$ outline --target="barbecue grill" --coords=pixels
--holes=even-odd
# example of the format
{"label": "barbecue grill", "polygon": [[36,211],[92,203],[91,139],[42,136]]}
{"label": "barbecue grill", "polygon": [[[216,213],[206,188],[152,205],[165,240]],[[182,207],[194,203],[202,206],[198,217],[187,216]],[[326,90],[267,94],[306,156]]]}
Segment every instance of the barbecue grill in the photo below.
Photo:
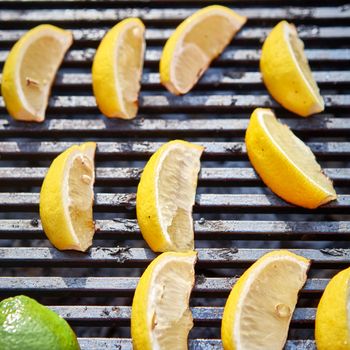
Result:
{"label": "barbecue grill", "polygon": [[[302,291],[292,320],[286,349],[315,349],[313,334],[315,311],[320,297],[331,276],[350,265],[350,190],[350,141],[350,5],[346,1],[280,0],[192,1],[155,0],[101,1],[2,1],[0,5],[0,62],[2,66],[13,43],[27,30],[40,23],[52,23],[74,31],[75,42],[65,59],[54,85],[45,123],[39,124],[15,122],[8,117],[2,98],[0,101],[0,298],[22,294],[32,296],[64,317],[77,332],[82,349],[132,349],[129,326],[132,296],[141,273],[155,256],[142,239],[135,217],[135,192],[142,168],[149,157],[163,142],[176,138],[182,138],[205,146],[194,212],[196,245],[199,258],[196,268],[196,282],[191,299],[195,325],[190,335],[190,349],[221,349],[220,329],[223,306],[231,288],[243,270],[264,254],[274,248],[287,248],[312,260],[312,265],[307,282]],[[254,107],[273,107],[278,117],[282,118],[313,150],[328,176],[333,179],[339,197],[337,201],[313,211],[295,207],[279,199],[265,187],[248,162],[243,136]],[[85,254],[74,252],[60,252],[51,246],[43,233],[38,214],[39,190],[48,166],[54,157],[69,146],[87,140],[97,140],[95,199],[94,208],[97,230],[92,248]],[[249,18],[248,22],[226,50],[213,64],[192,92],[182,97],[171,96],[159,83],[158,64],[163,44],[178,23],[199,8],[213,3],[230,6]],[[146,25],[147,46],[139,115],[134,121],[110,120],[99,114],[92,94],[90,68],[95,49],[106,31],[118,21],[129,16],[141,17]],[[283,18],[295,23],[306,47],[306,53],[326,103],[325,112],[307,119],[293,116],[271,99],[262,83],[258,68],[260,49],[264,38],[273,26]]]}

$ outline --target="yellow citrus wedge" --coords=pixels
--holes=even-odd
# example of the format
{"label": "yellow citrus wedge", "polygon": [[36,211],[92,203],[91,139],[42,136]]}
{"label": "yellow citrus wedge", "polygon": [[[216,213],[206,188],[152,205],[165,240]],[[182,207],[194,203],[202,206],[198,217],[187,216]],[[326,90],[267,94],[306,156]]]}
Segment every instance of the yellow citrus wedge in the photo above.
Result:
{"label": "yellow citrus wedge", "polygon": [[171,92],[177,95],[189,92],[209,66],[213,59],[219,56],[235,35],[246,22],[246,18],[226,7],[217,5],[213,5],[204,8],[194,13],[180,24],[165,44],[160,61],[160,75],[161,83]]}
{"label": "yellow citrus wedge", "polygon": [[193,326],[192,314],[189,308],[189,299],[194,283],[194,268],[197,258],[196,251],[183,252],[185,253],[173,252],[163,253],[153,260],[144,272],[137,286],[133,300],[131,318],[131,333],[134,350],[167,350],[171,349],[184,350],[188,350],[187,340],[189,332]]}
{"label": "yellow citrus wedge", "polygon": [[4,66],[1,87],[2,93],[7,110],[12,117],[17,120],[41,122],[44,120],[49,97],[54,78],[66,52],[73,42],[73,37],[71,32],[45,23],[30,30],[20,38],[12,48],[7,58]]}
{"label": "yellow citrus wedge", "polygon": [[203,151],[203,147],[180,140],[176,140],[167,143],[160,147],[152,156],[144,168],[137,191],[136,206],[138,223],[140,227],[142,235],[152,250],[159,252],[168,251],[181,251],[192,250],[194,247],[194,235],[193,230],[192,207],[194,203],[197,184],[197,178],[200,168],[200,158]]}
{"label": "yellow citrus wedge", "polygon": [[277,120],[273,112],[269,109],[258,108],[252,113],[246,133],[245,141],[249,158],[253,166],[264,182],[271,190],[286,201],[299,206],[312,209],[324,204],[337,198],[337,196],[330,179],[324,175],[311,150],[298,138],[293,133],[288,127]]}
{"label": "yellow citrus wedge", "polygon": [[232,289],[224,309],[221,332],[224,350],[240,350],[257,349],[282,350],[287,337],[290,321],[296,305],[299,291],[305,283],[310,262],[306,259],[290,252],[281,250],[268,253],[255,262],[249,269],[244,272]]}
{"label": "yellow citrus wedge", "polygon": [[94,157],[96,146],[95,142],[88,142],[79,146],[75,145],[60,154],[52,163],[47,173],[42,186],[40,196],[40,215],[42,224],[44,231],[51,242],[56,248],[63,250],[71,249],[73,250],[84,251],[92,244],[92,240],[95,230],[92,210],[94,195],[93,191],[94,177]]}
{"label": "yellow citrus wedge", "polygon": [[347,268],[333,277],[327,286],[322,296],[318,306],[316,315],[315,334],[316,344],[318,350],[350,350],[350,327],[349,322],[350,316],[349,303],[350,299],[349,294],[350,268]]}
{"label": "yellow citrus wedge", "polygon": [[141,80],[143,65],[145,45],[144,33],[145,29],[144,25],[139,18],[129,18],[120,22],[109,31],[102,40],[96,52],[92,67],[92,77],[93,89],[97,104],[102,113],[111,118],[133,119],[136,115],[138,110],[138,97],[141,85]]}
{"label": "yellow citrus wedge", "polygon": [[299,38],[295,26],[285,21],[281,21],[271,31],[263,44],[260,62],[260,68],[264,82],[272,97],[284,107],[289,110],[301,116],[306,117],[324,110],[324,102],[322,97],[319,92],[317,84],[313,77],[308,61],[304,53],[304,44]]}

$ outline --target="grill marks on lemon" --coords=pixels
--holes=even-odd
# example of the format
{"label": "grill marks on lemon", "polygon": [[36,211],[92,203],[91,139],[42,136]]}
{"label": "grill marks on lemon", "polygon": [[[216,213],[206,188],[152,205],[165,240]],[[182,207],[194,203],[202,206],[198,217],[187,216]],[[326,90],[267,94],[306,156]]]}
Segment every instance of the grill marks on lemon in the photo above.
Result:
{"label": "grill marks on lemon", "polygon": [[186,93],[191,90],[198,80],[206,70],[212,61],[222,52],[232,39],[238,30],[243,26],[246,21],[245,17],[239,15],[232,10],[224,6],[213,5],[204,8],[196,12],[181,23],[165,44],[162,54],[160,64],[160,78],[162,83],[171,92],[177,95]]}
{"label": "grill marks on lemon", "polygon": [[92,238],[95,231],[92,208],[94,196],[93,191],[94,177],[94,157],[96,146],[95,142],[89,142],[79,146],[73,146],[62,153],[53,161],[44,180],[40,195],[40,215],[44,231],[51,242],[56,248],[64,250],[69,249],[84,251],[92,244]]}
{"label": "grill marks on lemon", "polygon": [[271,110],[267,109],[258,108],[252,114],[247,130],[245,139],[249,158],[253,166],[264,182],[272,191],[288,202],[307,208],[315,208],[337,198],[336,193],[333,187],[331,180],[323,174],[322,170],[310,148],[297,138],[287,126],[280,123]]}
{"label": "grill marks on lemon", "polygon": [[162,254],[152,261],[143,274],[136,289],[132,307],[131,322],[131,331],[134,349],[139,350],[168,349],[185,350],[188,348],[187,343],[188,334],[193,326],[192,314],[189,308],[189,299],[194,283],[194,265],[196,261],[196,252],[190,252],[183,253],[173,252],[168,252]]}
{"label": "grill marks on lemon", "polygon": [[243,274],[233,288],[225,305],[222,323],[222,342],[225,350],[258,350],[262,349],[281,350],[286,342],[290,322],[297,300],[298,293],[306,281],[307,273],[310,263],[307,259],[286,251],[275,251],[265,255],[259,259],[247,270]]}
{"label": "grill marks on lemon", "polygon": [[36,27],[28,31],[12,48],[6,60],[4,67],[2,81],[2,94],[9,113],[13,118],[20,120],[40,122],[44,120],[50,92],[56,73],[61,63],[66,52],[71,45],[73,40],[72,33],[57,27],[45,24]]}
{"label": "grill marks on lemon", "polygon": [[132,119],[137,115],[138,107],[138,97],[141,85],[141,79],[144,59],[145,41],[144,36],[145,28],[142,22],[137,18],[129,18],[120,22],[110,30],[102,40],[96,52],[93,63],[92,70],[92,75],[93,89],[97,104],[102,113],[109,117],[113,118]]}
{"label": "grill marks on lemon", "polygon": [[142,174],[138,188],[136,204],[138,222],[143,236],[146,241],[154,251],[186,251],[194,248],[192,209],[193,204],[194,204],[198,173],[200,169],[200,159],[203,149],[203,147],[179,140],[175,140],[163,145],[159,150],[154,153],[146,165]]}
{"label": "grill marks on lemon", "polygon": [[301,116],[306,117],[324,110],[324,102],[316,82],[313,77],[309,64],[304,52],[304,44],[299,38],[295,26],[285,21],[282,21],[271,30],[263,45],[260,62],[260,68],[265,85],[272,96],[285,108]]}

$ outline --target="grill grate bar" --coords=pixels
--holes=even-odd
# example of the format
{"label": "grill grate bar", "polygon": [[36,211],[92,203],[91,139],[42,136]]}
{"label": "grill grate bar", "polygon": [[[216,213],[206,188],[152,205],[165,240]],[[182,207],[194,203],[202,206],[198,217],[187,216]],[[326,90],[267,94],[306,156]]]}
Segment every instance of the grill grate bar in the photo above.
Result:
{"label": "grill grate bar", "polygon": [[[222,183],[229,185],[231,182],[236,183],[237,181],[246,184],[262,185],[262,181],[252,168],[202,168],[199,177],[199,186],[204,184],[207,186],[211,184]],[[141,168],[101,168],[97,167],[95,172],[96,174],[96,185],[102,184],[106,182],[111,182],[120,186],[124,184],[132,184],[137,185],[143,169]],[[25,181],[38,183],[42,182],[47,171],[47,168],[21,167],[0,167],[0,182],[21,182]],[[350,181],[350,168],[324,168],[323,172],[338,185],[341,183],[348,185]]]}
{"label": "grill grate bar", "polygon": [[[130,320],[131,308],[130,306],[86,306],[80,305],[78,306],[50,306],[48,307],[57,313],[71,323],[75,325],[79,325],[89,323],[89,324],[93,323],[97,325],[114,323],[129,324]],[[220,323],[222,319],[223,307],[192,307],[191,309],[194,321],[198,325],[210,325]],[[292,317],[292,323],[312,324],[315,318],[315,308],[296,308],[296,309]]]}
{"label": "grill grate bar", "polygon": [[[229,48],[214,62],[213,67],[217,64],[232,64],[236,66],[237,63],[251,64],[250,63],[258,64],[260,57],[260,50],[248,49],[235,49]],[[350,49],[306,49],[305,53],[310,62],[322,62],[335,63],[338,65],[342,62],[348,64],[350,56]],[[65,57],[64,62],[65,63],[81,65],[83,63],[91,64],[93,58],[95,54],[95,49],[91,48],[76,50],[70,50]],[[154,64],[158,64],[161,54],[161,48],[157,49],[147,49],[145,56],[145,65]],[[8,54],[8,50],[0,50],[0,63],[3,64]]]}
{"label": "grill grate bar", "polygon": [[[57,142],[53,141],[41,142],[0,142],[0,156],[11,155],[21,156],[26,155],[40,156],[44,154],[53,156],[58,154],[74,144],[74,142]],[[97,142],[97,156],[111,156],[116,157],[120,156],[129,157],[131,156],[136,157],[148,158],[163,144],[159,142],[148,142]],[[238,156],[246,155],[246,148],[244,142],[194,142],[205,147],[203,159],[214,157],[223,156],[228,160]],[[312,150],[316,156],[337,156],[346,157],[350,155],[350,142],[311,142],[307,144]]]}
{"label": "grill grate bar", "polygon": [[[9,22],[38,22],[38,18],[42,22],[59,22],[61,23],[73,21],[79,21],[83,26],[83,22],[91,23],[105,21],[115,22],[128,17],[141,17],[145,22],[158,21],[174,21],[178,22],[184,19],[193,13],[196,9],[148,9],[121,8],[117,9],[63,9],[41,10],[9,10],[3,9],[0,13],[0,21]],[[265,22],[271,20],[277,21],[287,18],[290,20],[309,19],[343,19],[348,20],[350,15],[350,9],[345,7],[340,6],[338,7],[303,7],[283,8],[279,7],[261,8],[244,8],[240,7],[237,11],[242,15],[248,16],[250,22],[263,19]]]}
{"label": "grill grate bar", "polygon": [[[234,84],[239,84],[240,88],[242,84],[249,86],[253,84],[259,84],[261,88],[264,88],[262,81],[261,74],[257,72],[238,72],[225,70],[216,68],[213,68],[203,76],[197,85],[199,88],[210,84],[214,84],[216,88],[221,88],[227,86],[231,87]],[[59,72],[55,80],[55,86],[66,87],[73,86],[90,88],[92,82],[91,73],[61,73]],[[336,85],[340,83],[350,84],[350,72],[344,71],[334,71],[330,72],[324,71],[317,71],[313,74],[315,79],[320,84],[321,88],[324,84],[328,84]],[[160,78],[158,73],[147,73],[149,72],[143,74],[142,84],[144,88],[153,88],[160,87]],[[0,75],[0,81],[2,76]]]}
{"label": "grill grate bar", "polygon": [[[162,95],[157,95],[141,93],[139,105],[141,109],[168,111],[187,111],[195,109],[211,111],[220,109],[225,110],[229,109],[243,108],[251,110],[257,107],[269,107],[278,109],[282,108],[269,95],[247,95],[197,94],[187,95],[180,97],[165,93]],[[72,109],[84,111],[91,109],[96,110],[97,108],[94,96],[52,96],[49,101],[49,108],[61,109],[62,113],[66,109]],[[324,95],[325,105],[328,109],[333,108],[350,108],[350,95]],[[5,112],[4,98],[0,98],[0,111]]]}
{"label": "grill grate bar", "polygon": [[[139,279],[135,277],[89,277],[83,278],[51,277],[0,277],[0,294],[15,293],[15,294],[24,293],[29,293],[57,295],[61,293],[81,293],[93,295],[109,293],[121,295],[133,295]],[[200,276],[195,285],[193,291],[195,295],[210,294],[214,293],[219,294],[228,294],[231,290],[232,286],[237,282],[237,278],[208,278]],[[313,279],[308,279],[304,287],[301,292],[303,295],[308,294],[322,293],[330,279],[322,278],[315,278]]]}
{"label": "grill grate bar", "polygon": [[[261,236],[266,235],[271,239],[293,239],[302,237],[305,241],[307,234],[311,240],[349,240],[350,236],[350,222],[348,221],[286,221],[257,221],[215,220],[197,220],[194,222],[195,236],[196,239],[253,239],[266,238]],[[124,219],[117,219],[111,220],[96,220],[96,226],[98,229],[95,238],[112,239],[120,238],[129,239],[142,239],[136,220]],[[0,220],[0,239],[28,238],[45,239],[41,225],[40,220],[35,221],[29,220]]]}
{"label": "grill grate bar", "polygon": [[[267,211],[271,212],[275,211],[286,210],[290,212],[302,212],[311,213],[308,210],[294,206],[286,202],[274,195],[256,194],[201,194],[196,196],[194,212],[208,212],[217,210],[226,211]],[[94,208],[97,211],[118,211],[122,212],[129,211],[129,212],[135,208],[135,201],[136,195],[133,193],[97,193],[95,197]],[[39,204],[39,193],[8,193],[4,192],[0,194],[0,208],[7,211],[15,208],[18,210],[23,209],[36,210]],[[313,213],[330,212],[346,213],[350,208],[350,195],[339,194],[337,200],[329,203],[313,211]]]}
{"label": "grill grate bar", "polygon": [[[298,28],[299,37],[305,41],[317,39],[321,40],[332,39],[330,40],[341,39],[346,39],[350,38],[350,28],[346,26],[334,27],[318,27],[305,25]],[[103,29],[96,27],[98,28],[71,29],[76,43],[84,42],[92,42],[99,43],[105,34],[107,29]],[[256,40],[261,41],[271,31],[271,27],[267,28],[244,28],[234,37],[234,42],[238,43],[242,40]],[[163,42],[168,39],[174,30],[175,29],[158,29],[148,28],[145,34],[146,40],[150,42],[154,41],[159,42]],[[16,42],[27,30],[11,30],[0,30],[0,43]]]}
{"label": "grill grate bar", "polygon": [[[10,122],[6,119],[0,119],[0,134],[4,135],[9,134],[18,135],[24,133],[28,133],[33,134],[33,129],[37,133],[48,133],[52,132],[69,133],[79,132],[90,133],[113,133],[119,137],[122,130],[122,137],[126,133],[134,135],[163,136],[166,134],[175,134],[182,133],[200,135],[204,133],[212,135],[213,130],[219,136],[222,134],[231,134],[244,135],[249,121],[247,118],[243,119],[238,118],[232,119],[195,119],[189,120],[139,119],[126,123],[122,121],[115,121],[111,122],[103,119],[88,119],[51,119],[39,124],[28,127],[28,125],[21,123],[17,123],[11,120]],[[283,122],[290,126],[294,131],[307,133],[307,137],[313,134],[324,135],[325,129],[329,134],[338,133],[347,134],[349,130],[350,118],[340,118],[327,113],[307,120],[283,119]]]}
{"label": "grill grate bar", "polygon": [[[104,338],[79,338],[79,343],[81,347],[81,350],[99,350],[103,349],[110,350],[115,349],[132,350],[132,344],[131,340],[126,338],[122,339]],[[222,345],[221,340],[217,339],[189,339],[189,350],[222,350]],[[315,350],[316,348],[315,344],[313,340],[288,340],[285,345],[284,350]]]}
{"label": "grill grate bar", "polygon": [[[61,252],[53,248],[36,247],[34,248],[16,247],[14,248],[0,247],[0,261],[2,266],[67,266],[74,267],[91,266],[112,266],[116,265],[131,266],[147,266],[156,255],[151,250],[144,248],[140,248],[100,247],[92,248],[85,254],[70,251],[65,252]],[[251,264],[263,255],[273,250],[270,249],[249,249],[223,248],[197,248],[198,258],[197,266],[226,267],[234,267]],[[313,266],[317,265],[321,266],[325,265],[329,268],[342,266],[350,264],[350,249],[342,249],[336,254],[327,253],[317,249],[290,249],[290,251],[312,260]]]}

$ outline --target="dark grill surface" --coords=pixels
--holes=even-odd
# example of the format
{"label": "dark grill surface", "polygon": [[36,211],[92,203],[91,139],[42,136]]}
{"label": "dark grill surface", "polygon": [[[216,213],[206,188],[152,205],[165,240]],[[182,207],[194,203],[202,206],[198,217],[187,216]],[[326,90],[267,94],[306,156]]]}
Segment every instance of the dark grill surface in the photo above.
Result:
{"label": "dark grill surface", "polygon": [[[200,257],[196,269],[196,283],[191,300],[195,326],[190,335],[190,349],[221,349],[220,324],[224,303],[232,286],[245,268],[271,249],[286,248],[313,260],[309,278],[301,293],[292,321],[286,349],[315,349],[313,332],[315,313],[319,298],[329,280],[337,271],[350,265],[350,189],[350,141],[350,5],[345,1],[320,1],[234,0],[234,8],[250,20],[219,59],[215,61],[194,90],[184,97],[173,96],[159,85],[158,64],[163,44],[176,25],[196,9],[215,2],[209,1],[128,1],[0,1],[0,66],[14,42],[28,29],[40,23],[52,23],[74,31],[75,41],[58,74],[50,101],[46,121],[42,124],[16,123],[9,118],[0,98],[0,267],[0,298],[22,294],[30,295],[50,307],[68,320],[77,332],[82,349],[132,349],[129,326],[132,297],[141,272],[155,256],[143,241],[135,219],[135,193],[141,170],[149,156],[164,142],[178,137],[205,145],[194,213],[196,246]],[[334,181],[340,199],[314,211],[304,210],[285,203],[267,190],[248,162],[244,141],[244,135],[250,113],[257,106],[273,107],[277,115],[311,146],[327,175]],[[98,230],[92,247],[87,254],[58,251],[51,246],[43,233],[38,214],[39,193],[42,180],[52,159],[69,146],[87,140],[98,140],[94,212]],[[108,120],[99,113],[92,95],[90,68],[95,49],[107,29],[124,17],[141,16],[147,27],[147,47],[139,116],[133,121]],[[306,53],[326,102],[325,112],[307,119],[296,117],[284,110],[270,98],[262,83],[258,68],[260,50],[263,39],[275,24],[283,19],[295,22],[306,47]],[[233,6],[231,1],[221,1],[217,3]]]}

